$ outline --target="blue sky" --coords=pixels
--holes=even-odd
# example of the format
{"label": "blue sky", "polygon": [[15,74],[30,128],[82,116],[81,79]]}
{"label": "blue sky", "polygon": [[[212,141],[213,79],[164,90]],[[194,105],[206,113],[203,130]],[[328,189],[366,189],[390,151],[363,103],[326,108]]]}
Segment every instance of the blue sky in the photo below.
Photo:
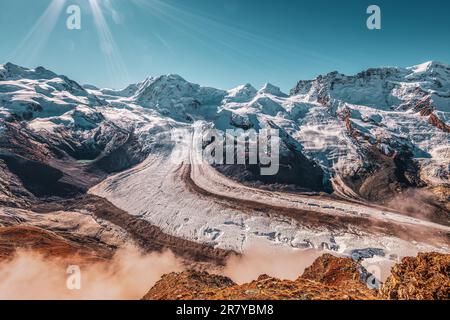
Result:
{"label": "blue sky", "polygon": [[[246,82],[258,87],[268,81],[287,91],[300,79],[307,79],[335,70],[348,74],[352,74],[372,66],[408,66],[431,60],[450,63],[450,2],[442,0],[369,0],[174,0],[0,0],[0,64],[9,61],[29,67],[44,66],[58,73],[64,74],[82,83],[89,83],[104,87],[120,88],[149,76],[176,73],[195,83],[227,89]],[[367,30],[366,25],[366,8],[372,4],[380,5],[382,12],[382,30]],[[81,7],[82,30],[67,30],[66,25],[66,8],[74,3]]]}

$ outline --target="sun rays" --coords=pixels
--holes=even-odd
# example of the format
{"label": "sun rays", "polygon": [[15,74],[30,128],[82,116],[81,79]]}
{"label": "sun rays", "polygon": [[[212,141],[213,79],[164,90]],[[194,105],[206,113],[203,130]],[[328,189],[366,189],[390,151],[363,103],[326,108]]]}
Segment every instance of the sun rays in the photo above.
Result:
{"label": "sun rays", "polygon": [[246,43],[248,47],[256,47],[261,49],[261,52],[268,50],[274,51],[283,56],[299,56],[313,61],[318,60],[330,62],[337,62],[332,57],[324,55],[306,48],[312,48],[310,45],[299,46],[282,40],[273,35],[262,34],[257,31],[253,31],[247,30],[241,27],[234,21],[225,21],[216,16],[210,16],[204,13],[185,6],[180,2],[175,5],[170,3],[170,1],[156,0],[131,0],[132,3],[146,10],[146,13],[151,15],[156,19],[160,19],[172,28],[176,29],[186,35],[200,42],[205,46],[220,53],[226,49],[227,55],[233,55],[233,58],[238,60],[245,59],[257,60],[260,64],[275,67],[271,63],[261,56],[250,55],[247,51],[244,46],[236,44]]}
{"label": "sun rays", "polygon": [[[37,20],[23,40],[13,53],[13,60],[21,64],[29,66],[37,63],[44,48],[54,45],[49,40],[53,31],[56,27],[64,28],[65,8],[69,5],[78,5],[83,8],[82,13],[83,27],[81,31],[72,32],[96,32],[98,39],[97,49],[102,53],[107,75],[112,85],[117,86],[129,81],[128,71],[122,57],[121,50],[127,53],[132,42],[124,43],[123,37],[119,43],[113,32],[119,28],[127,28],[122,11],[126,7],[137,9],[135,13],[163,23],[160,29],[150,30],[141,38],[142,42],[149,43],[152,39],[156,50],[165,50],[168,54],[167,59],[176,58],[178,46],[173,37],[169,36],[165,29],[172,30],[185,39],[192,40],[192,46],[201,46],[214,56],[220,57],[246,71],[251,72],[257,71],[260,76],[271,77],[267,74],[284,66],[275,62],[267,56],[266,52],[273,52],[278,61],[293,59],[304,59],[308,61],[322,61],[333,62],[332,58],[307,49],[313,47],[308,45],[302,46],[283,41],[280,37],[242,28],[237,21],[224,21],[218,16],[213,16],[186,6],[181,2],[157,0],[130,0],[125,3],[112,0],[49,0],[49,5],[43,13]],[[91,19],[95,30],[85,30],[85,19]],[[56,53],[59,48],[55,47]]]}
{"label": "sun rays", "polygon": [[103,14],[101,7],[97,0],[89,0],[90,9],[91,8],[99,39],[100,48],[105,57],[105,61],[107,65],[107,69],[110,78],[114,84],[122,83],[124,79],[129,83],[129,77],[119,49]]}
{"label": "sun rays", "polygon": [[[49,40],[52,33],[59,23],[64,27],[63,14],[66,7],[69,4],[67,0],[51,0],[45,11],[37,20],[33,26],[24,38],[11,54],[11,60],[23,65],[31,66],[35,64],[44,48],[50,45]],[[129,81],[128,73],[120,53],[120,50],[115,40],[104,15],[104,11],[108,11],[115,22],[119,21],[118,14],[114,9],[111,1],[88,0],[89,7],[91,11],[98,38],[99,48],[104,56],[107,72],[111,83],[118,84]],[[86,4],[79,1],[80,6]],[[89,15],[82,15],[83,19]],[[71,1],[71,5],[75,1]]]}
{"label": "sun rays", "polygon": [[65,6],[66,0],[52,0],[46,10],[39,18],[22,41],[20,43],[13,52],[12,55],[15,61],[24,65],[30,65],[48,42],[48,40],[58,21]]}

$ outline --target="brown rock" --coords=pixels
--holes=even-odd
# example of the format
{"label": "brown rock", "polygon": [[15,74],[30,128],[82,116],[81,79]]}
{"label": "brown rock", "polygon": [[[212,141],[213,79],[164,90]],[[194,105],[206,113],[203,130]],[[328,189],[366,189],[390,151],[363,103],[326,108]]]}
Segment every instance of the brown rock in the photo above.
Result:
{"label": "brown rock", "polygon": [[92,243],[84,245],[70,239],[67,239],[53,232],[45,230],[41,228],[28,226],[14,226],[10,227],[0,227],[0,261],[14,258],[14,254],[18,249],[40,254],[45,257],[56,258],[63,260],[67,258],[73,261],[79,261],[80,264],[85,263],[101,261],[108,259],[112,256],[112,252],[106,248]]}
{"label": "brown rock", "polygon": [[334,257],[328,254],[317,260],[312,266],[308,268],[305,275],[294,281],[276,279],[267,275],[262,275],[250,283],[240,285],[234,284],[232,280],[225,277],[209,274],[205,272],[188,271],[181,273],[173,273],[165,276],[144,296],[143,300],[167,300],[197,300],[201,299],[212,300],[240,300],[245,299],[254,300],[356,300],[377,299],[376,294],[359,282],[358,266],[351,259]]}
{"label": "brown rock", "polygon": [[193,300],[208,299],[209,296],[214,295],[214,292],[223,288],[235,285],[235,283],[229,278],[217,275],[211,275],[206,272],[200,272],[191,270],[178,273],[171,273],[163,276],[143,298],[145,300]]}
{"label": "brown rock", "polygon": [[450,126],[448,125],[438,117],[435,113],[431,113],[429,116],[429,123],[433,125],[443,131],[447,133],[450,133]]}
{"label": "brown rock", "polygon": [[339,258],[329,254],[325,254],[316,259],[310,267],[306,268],[301,278],[310,280],[332,286],[343,286],[350,283],[363,286],[360,282],[360,274],[358,270],[358,264],[349,258]]}
{"label": "brown rock", "polygon": [[404,258],[402,262],[393,267],[392,274],[386,281],[378,295],[376,291],[368,289],[360,280],[359,265],[355,262],[348,258],[338,258],[326,253],[317,259],[311,266],[307,268],[302,276],[294,281],[277,279],[263,274],[256,280],[246,284],[238,285],[228,278],[209,274],[205,272],[188,271],[181,273],[174,273],[164,276],[149,292],[143,299],[178,299],[195,300],[199,299],[214,300],[352,300],[399,299],[450,299],[450,255],[435,253],[420,253],[417,258]]}
{"label": "brown rock", "polygon": [[401,263],[395,265],[392,269],[392,274],[385,282],[380,291],[381,296],[388,299],[413,300],[423,300],[450,299],[450,254],[430,253],[419,253],[418,257],[407,257],[403,259]]}

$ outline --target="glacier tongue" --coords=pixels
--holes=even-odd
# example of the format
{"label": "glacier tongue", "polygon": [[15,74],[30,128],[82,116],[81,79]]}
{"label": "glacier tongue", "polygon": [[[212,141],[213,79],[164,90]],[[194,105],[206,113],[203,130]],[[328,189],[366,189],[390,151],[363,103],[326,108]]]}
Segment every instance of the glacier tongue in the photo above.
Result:
{"label": "glacier tongue", "polygon": [[[359,215],[406,225],[450,230],[448,227],[402,216],[375,208],[369,209],[362,206],[281,193],[266,194],[267,192],[243,186],[226,178],[206,164],[200,164],[193,159],[197,156],[193,147],[180,144],[174,146],[169,143],[157,154],[153,154],[141,164],[125,172],[112,176],[91,189],[90,192],[108,199],[117,206],[158,226],[166,233],[225,249],[240,251],[255,242],[266,241],[269,245],[299,248],[309,248],[328,249],[348,254],[355,249],[369,247],[381,248],[393,256],[402,256],[424,250],[441,250],[422,243],[412,243],[390,236],[374,236],[357,227],[351,232],[337,228],[333,230],[326,227],[312,227],[301,222],[302,219],[294,219],[280,214],[264,213],[244,205],[246,201],[274,206],[315,211],[319,214],[326,213],[341,215]],[[197,124],[192,128],[193,142],[201,137],[201,124]],[[238,206],[229,203],[228,198],[234,199]]]}

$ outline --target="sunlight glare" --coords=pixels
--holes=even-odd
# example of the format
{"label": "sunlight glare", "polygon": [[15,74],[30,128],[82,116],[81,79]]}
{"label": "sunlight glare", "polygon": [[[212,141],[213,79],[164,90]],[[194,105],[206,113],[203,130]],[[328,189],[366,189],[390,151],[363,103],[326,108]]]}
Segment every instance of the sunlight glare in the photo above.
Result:
{"label": "sunlight glare", "polygon": [[64,7],[66,0],[52,0],[51,2],[45,11],[40,17],[19,45],[13,52],[11,56],[14,57],[14,62],[24,65],[30,66],[35,60],[37,56],[47,44],[51,34],[54,29]]}
{"label": "sunlight glare", "polygon": [[104,16],[98,0],[89,0],[89,4],[91,8],[100,43],[99,42],[100,47],[105,57],[109,76],[113,83],[117,85],[124,82],[124,80],[129,83],[129,76],[117,45]]}

